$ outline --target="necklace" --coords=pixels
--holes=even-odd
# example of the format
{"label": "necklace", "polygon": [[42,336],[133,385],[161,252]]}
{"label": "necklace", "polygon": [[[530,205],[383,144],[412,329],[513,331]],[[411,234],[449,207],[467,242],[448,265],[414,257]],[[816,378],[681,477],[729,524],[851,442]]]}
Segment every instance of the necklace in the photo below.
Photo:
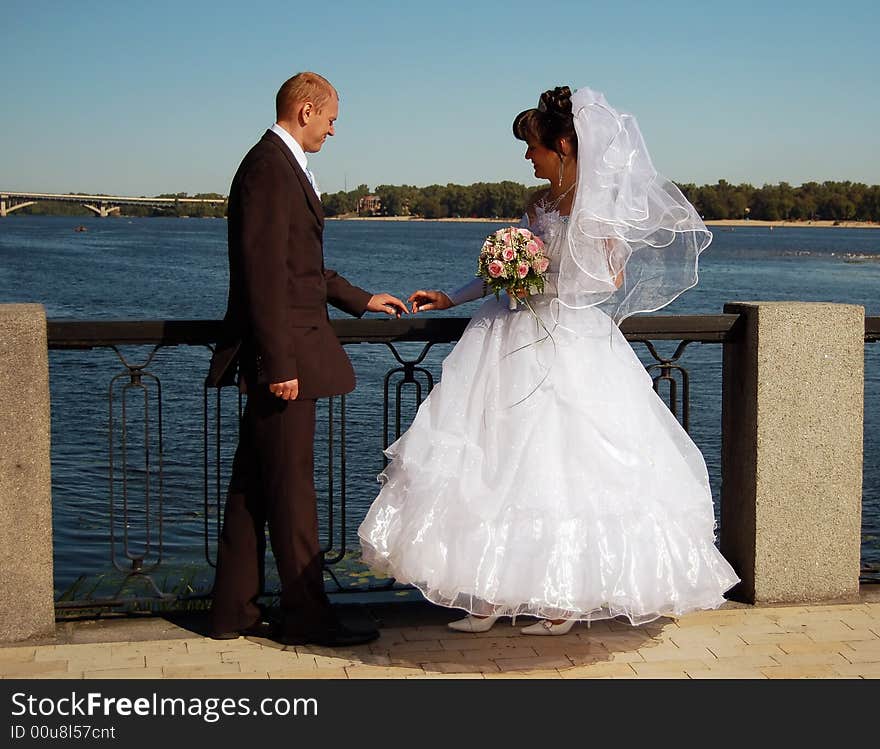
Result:
{"label": "necklace", "polygon": [[546,214],[557,210],[563,200],[575,187],[577,183],[575,180],[565,191],[552,200],[547,200],[546,198],[542,198],[538,203],[538,204]]}

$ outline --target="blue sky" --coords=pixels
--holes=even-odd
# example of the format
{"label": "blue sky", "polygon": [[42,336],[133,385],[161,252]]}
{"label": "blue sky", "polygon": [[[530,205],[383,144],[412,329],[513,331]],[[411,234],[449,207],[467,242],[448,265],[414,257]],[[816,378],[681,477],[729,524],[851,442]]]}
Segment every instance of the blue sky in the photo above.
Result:
{"label": "blue sky", "polygon": [[880,184],[880,95],[875,54],[880,12],[874,2],[712,2],[589,2],[361,2],[261,3],[193,2],[109,3],[0,0],[0,71],[0,189],[151,194],[174,191],[225,193],[241,157],[274,119],[274,95],[279,85],[293,73],[310,68],[328,77],[342,94],[337,134],[310,162],[324,191],[385,183],[423,185],[511,179],[531,185],[535,181],[509,126],[517,112],[534,104],[540,92],[555,85],[588,86],[604,92],[612,105],[636,115],[658,170],[677,182],[747,181],[754,184],[848,179]]}

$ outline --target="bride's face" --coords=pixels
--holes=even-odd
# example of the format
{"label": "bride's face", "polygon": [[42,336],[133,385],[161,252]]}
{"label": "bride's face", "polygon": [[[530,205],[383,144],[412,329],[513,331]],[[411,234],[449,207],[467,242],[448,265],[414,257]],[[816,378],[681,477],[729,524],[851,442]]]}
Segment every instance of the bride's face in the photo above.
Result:
{"label": "bride's face", "polygon": [[524,157],[532,163],[534,170],[534,174],[535,178],[552,180],[558,177],[559,172],[560,156],[556,151],[547,148],[531,136],[526,142],[527,148]]}

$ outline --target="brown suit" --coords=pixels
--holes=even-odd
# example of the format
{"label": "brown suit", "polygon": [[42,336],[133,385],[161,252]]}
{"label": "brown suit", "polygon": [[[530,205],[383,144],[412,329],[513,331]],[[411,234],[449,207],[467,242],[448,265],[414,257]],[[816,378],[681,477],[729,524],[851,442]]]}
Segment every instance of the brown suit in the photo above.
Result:
{"label": "brown suit", "polygon": [[[318,631],[331,614],[324,590],[312,469],[316,398],[351,392],[355,384],[354,371],[328,320],[326,302],[358,317],[364,313],[371,295],[324,267],[322,240],[324,222],[321,205],[302,169],[282,139],[269,130],[242,161],[230,188],[228,226],[229,268],[229,295],[223,335],[212,360],[207,382],[213,386],[233,382],[237,364],[240,385],[248,394],[226,505],[215,580],[211,623],[215,633],[245,629],[261,616],[255,601],[263,586],[266,523],[280,575],[285,634],[296,635]],[[269,393],[268,384],[299,379],[299,397],[287,402]]]}

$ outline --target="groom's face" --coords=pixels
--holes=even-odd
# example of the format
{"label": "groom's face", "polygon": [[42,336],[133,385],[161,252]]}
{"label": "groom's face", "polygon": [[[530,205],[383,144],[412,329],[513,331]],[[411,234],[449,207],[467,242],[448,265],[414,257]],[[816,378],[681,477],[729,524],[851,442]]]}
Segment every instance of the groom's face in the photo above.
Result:
{"label": "groom's face", "polygon": [[339,104],[338,99],[334,94],[319,108],[312,108],[310,115],[303,130],[303,148],[305,152],[314,153],[320,151],[327,137],[335,134],[334,122],[338,117]]}

